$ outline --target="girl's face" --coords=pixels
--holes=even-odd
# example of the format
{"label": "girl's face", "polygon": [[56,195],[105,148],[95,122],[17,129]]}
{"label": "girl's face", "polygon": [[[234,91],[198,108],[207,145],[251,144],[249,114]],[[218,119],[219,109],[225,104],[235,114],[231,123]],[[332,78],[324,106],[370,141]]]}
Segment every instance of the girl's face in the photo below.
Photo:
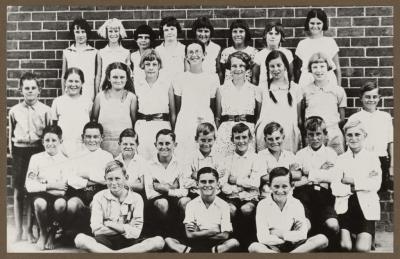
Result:
{"label": "girl's face", "polygon": [[113,69],[112,71],[111,69],[109,80],[111,84],[113,90],[120,90],[124,89],[125,86],[127,81],[127,72],[121,69]]}
{"label": "girl's face", "polygon": [[137,42],[139,49],[144,50],[149,48],[150,46],[150,35],[148,34],[138,34],[137,41]]}
{"label": "girl's face", "polygon": [[280,176],[273,178],[271,183],[270,184],[270,188],[273,198],[276,202],[285,203],[287,199],[288,194],[289,195],[292,188],[289,178],[289,174],[284,176]]}
{"label": "girl's face", "polygon": [[374,89],[373,90],[364,92],[361,98],[362,105],[364,109],[371,112],[375,111],[377,106],[379,102],[380,96],[378,92],[378,88]]}
{"label": "girl's face", "polygon": [[107,29],[108,35],[108,39],[110,43],[115,43],[119,41],[120,36],[120,32],[119,28],[115,27],[110,27],[108,28]]}
{"label": "girl's face", "polygon": [[234,57],[232,57],[231,60],[231,73],[233,77],[243,77],[244,79],[246,70],[246,65],[244,61],[238,58]]}
{"label": "girl's face", "polygon": [[232,31],[232,38],[234,45],[234,46],[238,46],[246,44],[245,43],[246,33],[245,29],[241,28],[234,28]]}
{"label": "girl's face", "polygon": [[362,149],[364,141],[366,136],[364,132],[360,129],[361,128],[357,126],[347,129],[347,130],[345,134],[345,139],[348,146],[354,153],[357,153]]}
{"label": "girl's face", "polygon": [[24,97],[24,101],[32,103],[35,102],[38,98],[40,91],[36,81],[34,80],[23,80],[21,90]]}
{"label": "girl's face", "polygon": [[146,75],[146,77],[157,77],[159,72],[160,66],[159,62],[156,60],[148,60],[144,61],[144,71]]}
{"label": "girl's face", "polygon": [[327,77],[328,69],[328,65],[326,61],[318,61],[320,62],[313,63],[311,66],[311,72],[313,75],[315,81],[322,81],[326,79]]}
{"label": "girl's face", "polygon": [[69,74],[65,82],[65,86],[68,90],[67,92],[69,96],[75,96],[80,95],[82,87],[82,83],[81,79],[79,75],[75,73],[70,73],[72,74]]}
{"label": "girl's face", "polygon": [[177,39],[177,33],[178,35],[177,28],[174,26],[170,26],[164,25],[163,28],[164,40],[167,41],[176,41]]}
{"label": "girl's face", "polygon": [[196,29],[196,39],[200,40],[201,41],[207,46],[210,40],[211,32],[209,28],[203,27],[205,28],[200,28]]}
{"label": "girl's face", "polygon": [[75,42],[78,44],[86,44],[87,40],[87,34],[85,30],[77,26],[75,26],[74,31]]}
{"label": "girl's face", "polygon": [[121,140],[120,144],[121,150],[123,157],[133,157],[134,155],[137,151],[137,146],[136,139],[133,137],[123,137]]}
{"label": "girl's face", "polygon": [[309,19],[309,30],[312,36],[313,35],[317,35],[322,34],[323,30],[323,21],[322,21],[316,17]]}
{"label": "girl's face", "polygon": [[280,79],[285,75],[286,69],[281,57],[278,57],[278,58],[271,60],[268,65],[270,73],[275,80]]}
{"label": "girl's face", "polygon": [[268,134],[265,136],[265,140],[267,148],[272,151],[275,152],[280,152],[281,150],[284,139],[284,135],[278,130],[275,131],[271,133],[273,134]]}
{"label": "girl's face", "polygon": [[201,45],[195,43],[191,43],[187,48],[187,52],[186,57],[190,64],[198,64],[203,62],[204,58],[204,53]]}
{"label": "girl's face", "polygon": [[270,31],[266,33],[265,38],[266,36],[266,42],[268,47],[273,48],[278,48],[280,44],[281,40],[281,34],[278,32],[277,32],[275,27],[273,27]]}

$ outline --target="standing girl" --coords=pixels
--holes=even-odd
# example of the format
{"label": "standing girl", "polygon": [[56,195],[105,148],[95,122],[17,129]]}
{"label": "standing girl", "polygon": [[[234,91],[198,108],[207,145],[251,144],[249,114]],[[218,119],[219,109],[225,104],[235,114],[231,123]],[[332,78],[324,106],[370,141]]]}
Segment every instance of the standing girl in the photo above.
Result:
{"label": "standing girl", "polygon": [[[72,23],[70,27],[70,35],[75,39],[75,43],[63,50],[62,77],[65,78],[65,75],[68,68],[73,67],[79,68],[83,73],[85,81],[82,86],[82,95],[88,97],[92,102],[97,92],[95,88],[96,57],[98,52],[94,47],[90,46],[87,42],[88,38],[91,33],[91,27],[85,19],[77,18]],[[65,81],[62,81],[62,93],[65,94],[66,90]]]}
{"label": "standing girl", "polygon": [[137,75],[143,75],[143,70],[140,66],[141,56],[144,52],[145,50],[153,47],[154,42],[155,38],[155,34],[151,27],[145,24],[141,24],[135,31],[133,37],[136,42],[138,46],[138,50],[135,51],[131,53],[130,58],[133,74],[134,79]]}
{"label": "standing girl", "polygon": [[98,30],[98,35],[108,41],[107,45],[103,48],[99,50],[99,53],[97,57],[97,66],[96,87],[97,91],[100,91],[100,87],[104,82],[106,78],[106,69],[108,65],[114,62],[119,62],[129,64],[130,57],[130,53],[128,49],[124,48],[121,43],[122,39],[127,37],[126,32],[120,20],[114,18],[106,21]]}
{"label": "standing girl", "polygon": [[262,151],[265,147],[264,134],[263,132],[265,125],[272,121],[278,122],[283,127],[285,134],[285,138],[283,146],[286,149],[295,152],[298,150],[300,143],[300,131],[298,127],[298,121],[302,97],[297,85],[291,81],[291,74],[289,62],[285,54],[277,50],[272,50],[265,60],[267,82],[260,83],[262,90],[262,106],[260,116],[256,126],[256,133],[257,151]]}
{"label": "standing girl", "polygon": [[134,93],[133,83],[131,79],[129,67],[126,64],[118,62],[114,62],[107,67],[105,80],[102,86],[103,91],[97,95],[93,106],[92,119],[101,123],[104,129],[104,137],[101,146],[103,149],[113,154],[114,157],[120,153],[120,149],[118,143],[120,133],[127,128],[133,128],[136,120],[137,103],[137,99]]}
{"label": "standing girl", "polygon": [[267,84],[267,69],[265,63],[265,61],[269,53],[274,50],[278,50],[282,52],[286,57],[288,61],[290,70],[288,70],[292,75],[293,69],[293,57],[292,52],[288,49],[281,46],[282,42],[284,41],[285,37],[284,29],[281,23],[277,22],[271,22],[266,25],[263,35],[265,46],[261,51],[257,52],[254,58],[254,65],[252,71],[253,75],[252,79],[252,83],[256,85]]}
{"label": "standing girl", "polygon": [[176,117],[175,110],[175,105],[173,91],[171,81],[167,75],[161,70],[162,64],[161,58],[155,50],[151,49],[148,49],[143,52],[140,63],[140,67],[144,70],[145,77],[135,77],[134,82],[135,92],[138,99],[138,108],[137,121],[135,125],[135,131],[137,131],[139,143],[138,151],[140,155],[147,159],[151,159],[155,156],[157,151],[154,146],[154,140],[157,132],[163,129],[171,129],[175,124]]}
{"label": "standing girl", "polygon": [[81,152],[82,147],[81,135],[84,126],[90,119],[90,115],[92,107],[92,101],[87,96],[81,95],[82,88],[85,80],[83,71],[78,68],[72,68],[67,69],[64,75],[64,82],[66,93],[59,97],[55,98],[52,104],[52,120],[60,126],[63,132],[63,140],[61,148],[62,152],[68,157],[73,156]]}
{"label": "standing girl", "polygon": [[[258,88],[246,80],[246,72],[250,66],[251,61],[251,57],[244,52],[239,51],[231,54],[228,59],[226,65],[230,69],[232,76],[232,80],[226,81],[217,91],[217,105],[216,114],[218,130],[215,148],[216,152],[225,155],[233,154],[235,147],[231,140],[231,135],[232,127],[239,122],[245,123],[250,129],[251,134],[254,135],[254,126],[261,107],[261,93]],[[249,147],[250,151],[255,151],[255,141],[253,140]]]}
{"label": "standing girl", "polygon": [[[229,55],[237,51],[242,51],[249,55],[251,58],[253,60],[258,50],[251,46],[249,46],[251,43],[251,35],[250,30],[247,23],[243,20],[234,20],[230,26],[230,29],[232,46],[224,49],[221,54],[220,60],[219,61],[220,65],[220,69],[219,74],[221,84],[232,79],[231,71],[226,65]],[[246,70],[246,79],[250,82],[252,75],[251,69]]]}
{"label": "standing girl", "polygon": [[295,54],[299,57],[302,62],[301,73],[299,84],[300,86],[307,85],[313,81],[313,76],[309,73],[307,68],[310,57],[317,52],[323,52],[328,58],[328,64],[333,68],[329,74],[329,80],[336,83],[340,86],[341,84],[341,70],[338,55],[339,49],[334,39],[323,35],[323,32],[328,30],[328,19],[326,13],[321,9],[311,9],[307,15],[304,27],[306,33],[309,33],[309,37],[300,41],[297,47]]}

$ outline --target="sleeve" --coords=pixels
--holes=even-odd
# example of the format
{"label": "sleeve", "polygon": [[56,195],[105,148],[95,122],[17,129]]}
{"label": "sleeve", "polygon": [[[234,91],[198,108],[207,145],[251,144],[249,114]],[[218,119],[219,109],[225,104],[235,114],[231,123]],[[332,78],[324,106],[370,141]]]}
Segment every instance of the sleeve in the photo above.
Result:
{"label": "sleeve", "polygon": [[129,223],[125,224],[124,223],[123,229],[124,227],[124,234],[125,238],[130,239],[135,239],[139,238],[140,235],[143,227],[143,216],[144,204],[143,199],[139,196],[141,195],[136,195],[136,199],[132,213],[132,217]]}
{"label": "sleeve", "polygon": [[269,225],[268,218],[271,215],[268,215],[269,209],[266,205],[266,203],[262,201],[258,204],[256,211],[256,226],[257,238],[259,242],[264,244],[267,245],[274,245],[283,244],[284,242],[285,241],[279,238],[275,235],[270,234],[270,230],[271,226]]}
{"label": "sleeve", "polygon": [[343,175],[346,162],[345,161],[344,162],[342,156],[344,155],[340,155],[336,161],[336,164],[332,171],[333,171],[333,178],[331,184],[332,195],[336,196],[337,197],[343,197],[347,196],[351,194],[351,191],[350,186],[347,185],[342,183],[341,180]]}
{"label": "sleeve", "polygon": [[227,48],[223,49],[223,50],[221,54],[220,63],[225,64],[229,55],[228,52],[228,48]]}
{"label": "sleeve", "polygon": [[51,120],[58,120],[58,98],[55,98],[52,103],[51,110]]}
{"label": "sleeve", "polygon": [[296,47],[295,55],[299,57],[302,61],[302,62],[306,62],[302,59],[304,59],[304,40],[301,40],[298,44],[297,49]]}
{"label": "sleeve", "polygon": [[341,87],[338,86],[339,89],[338,94],[338,106],[339,108],[346,107],[347,107],[347,96],[345,90]]}
{"label": "sleeve", "polygon": [[29,163],[28,170],[26,175],[25,186],[27,190],[29,193],[38,192],[45,192],[46,190],[46,183],[41,183],[39,180],[39,173],[40,175],[38,162],[39,157],[35,155],[33,156],[32,156]]}
{"label": "sleeve", "polygon": [[67,181],[69,186],[73,187],[75,189],[82,189],[86,187],[88,182],[88,180],[81,177],[77,175],[77,168],[73,167],[73,169],[72,167],[69,174],[67,177]]}
{"label": "sleeve", "polygon": [[103,225],[104,219],[103,215],[103,211],[99,197],[100,197],[101,193],[98,193],[98,194],[94,196],[91,205],[91,211],[90,226],[92,230],[92,233],[99,232],[101,231],[99,230],[106,231],[110,229],[108,228]]}
{"label": "sleeve", "polygon": [[224,204],[224,206],[221,206],[222,212],[221,218],[221,222],[220,226],[221,228],[221,232],[232,232],[233,230],[233,229],[230,217],[230,208],[228,204]]}
{"label": "sleeve", "polygon": [[[369,164],[368,168],[370,172],[361,173],[361,172],[357,174],[356,172],[354,175],[354,186],[356,191],[377,191],[380,189],[382,178],[382,172],[381,170],[379,158],[376,156],[371,155],[370,158],[365,160],[364,163],[368,163]],[[368,176],[371,172],[375,172],[376,174],[372,176]]]}
{"label": "sleeve", "polygon": [[194,204],[193,202],[189,202],[186,207],[185,212],[185,217],[183,221],[183,224],[195,223],[196,222],[195,217],[195,213],[193,205]]}
{"label": "sleeve", "polygon": [[294,210],[293,217],[294,221],[300,221],[301,225],[300,229],[296,230],[292,230],[288,231],[283,234],[283,239],[290,242],[295,243],[306,239],[308,230],[305,214],[304,208],[302,204],[298,200],[294,200],[296,209]]}
{"label": "sleeve", "polygon": [[333,57],[339,52],[339,48],[334,38],[330,37],[329,36],[330,42],[329,40],[330,44],[328,44],[330,52],[331,57]]}

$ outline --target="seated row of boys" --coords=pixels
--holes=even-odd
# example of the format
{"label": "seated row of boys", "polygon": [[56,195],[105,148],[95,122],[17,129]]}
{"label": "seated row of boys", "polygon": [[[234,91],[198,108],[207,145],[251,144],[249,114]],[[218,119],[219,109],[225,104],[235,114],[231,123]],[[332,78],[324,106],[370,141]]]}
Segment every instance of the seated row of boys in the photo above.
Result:
{"label": "seated row of boys", "polygon": [[[62,131],[57,125],[44,128],[43,137],[44,152],[32,156],[26,178],[26,189],[31,195],[40,233],[38,245],[41,249],[52,249],[57,228],[56,222],[74,230],[76,246],[94,252],[142,252],[162,250],[165,243],[171,250],[179,252],[223,252],[237,250],[239,246],[251,252],[305,252],[323,249],[329,245],[333,249],[353,250],[351,234],[357,235],[354,249],[360,251],[370,250],[374,233],[374,221],[379,219],[380,213],[378,191],[381,181],[381,171],[378,157],[361,148],[366,134],[360,121],[349,121],[344,128],[348,151],[338,158],[335,152],[324,145],[327,133],[324,121],[319,117],[309,117],[306,123],[308,146],[295,155],[282,149],[284,134],[282,127],[273,121],[265,127],[264,132],[267,148],[257,154],[248,152],[249,143],[252,137],[249,128],[243,123],[236,124],[232,129],[232,141],[235,145],[235,154],[221,159],[213,154],[212,147],[215,140],[215,129],[210,123],[203,123],[198,126],[196,136],[200,150],[183,161],[174,157],[175,135],[171,130],[165,129],[157,132],[155,145],[158,155],[151,161],[146,161],[136,154],[138,142],[136,133],[131,129],[124,130],[120,135],[121,155],[113,160],[113,156],[100,148],[103,131],[101,124],[94,122],[87,123],[83,129],[82,140],[88,151],[68,160],[58,151],[62,139]],[[91,206],[91,214],[87,213]]]}

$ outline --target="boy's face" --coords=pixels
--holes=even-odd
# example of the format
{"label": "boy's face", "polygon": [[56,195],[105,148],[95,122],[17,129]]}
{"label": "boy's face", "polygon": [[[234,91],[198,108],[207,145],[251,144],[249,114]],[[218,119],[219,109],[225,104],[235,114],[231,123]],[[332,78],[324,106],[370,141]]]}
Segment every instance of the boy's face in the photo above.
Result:
{"label": "boy's face", "polygon": [[200,191],[200,193],[202,197],[209,196],[215,196],[217,187],[218,186],[218,182],[215,176],[211,173],[204,173],[206,174],[201,174],[199,179],[198,180],[198,187]]}
{"label": "boy's face", "polygon": [[137,151],[137,146],[136,139],[133,137],[124,137],[121,139],[120,146],[123,157],[132,157]]}
{"label": "boy's face", "polygon": [[311,67],[311,72],[313,75],[315,81],[322,81],[326,79],[328,71],[328,64],[324,61],[319,61],[317,62],[312,64]]}
{"label": "boy's face", "polygon": [[96,128],[87,128],[82,136],[83,142],[87,149],[92,152],[97,150],[99,148],[102,141],[102,135],[100,134],[100,130]]}
{"label": "boy's face", "polygon": [[114,195],[117,194],[119,194],[125,187],[126,182],[128,178],[128,175],[124,175],[122,169],[120,168],[118,168],[106,174],[105,178],[107,187]]}
{"label": "boy's face", "polygon": [[306,131],[307,139],[308,143],[313,150],[317,150],[324,144],[325,136],[321,127],[318,127],[315,131],[307,130]]}
{"label": "boy's face", "polygon": [[199,150],[204,154],[208,154],[210,153],[215,142],[215,133],[213,132],[208,133],[210,134],[204,135],[203,133],[199,133],[199,135],[197,139],[197,143],[199,144]]}
{"label": "boy's face", "polygon": [[273,178],[271,183],[270,184],[270,189],[272,194],[275,201],[282,202],[286,202],[287,197],[289,194],[292,188],[289,178],[289,174],[285,176],[280,176]]}
{"label": "boy's face", "polygon": [[202,28],[197,28],[196,31],[196,38],[201,41],[205,44],[207,45],[209,43],[210,39],[211,32],[209,28],[204,27]]}
{"label": "boy's face", "polygon": [[195,64],[202,63],[204,58],[204,55],[202,47],[197,43],[191,43],[187,48],[186,53],[186,57],[190,64]]}
{"label": "boy's face", "polygon": [[374,89],[373,90],[364,92],[361,98],[361,101],[364,109],[368,111],[375,111],[380,99],[380,96],[378,92],[378,88]]}
{"label": "boy's face", "polygon": [[163,28],[163,33],[165,41],[175,41],[177,38],[177,33],[178,35],[177,28],[174,26],[170,26],[164,25]]}
{"label": "boy's face", "polygon": [[79,44],[86,44],[87,40],[87,34],[85,30],[81,28],[76,25],[75,24],[74,32],[75,42]]}
{"label": "boy's face", "polygon": [[170,135],[159,135],[156,141],[155,146],[158,152],[158,155],[161,157],[167,157],[172,155],[174,150],[176,146],[176,144],[175,142]]}
{"label": "boy's face", "polygon": [[345,139],[348,146],[352,151],[356,153],[361,150],[362,147],[366,136],[365,137],[365,133],[360,129],[361,128],[357,126],[347,129],[347,130],[345,134]]}
{"label": "boy's face", "polygon": [[42,142],[46,152],[51,156],[53,156],[57,154],[59,150],[59,147],[61,143],[61,141],[56,133],[46,133],[43,137],[43,138]]}
{"label": "boy's face", "polygon": [[246,153],[247,152],[250,140],[250,134],[249,130],[245,130],[245,131],[240,133],[238,132],[234,132],[233,135],[233,142],[235,146],[235,152],[240,155],[242,155]]}
{"label": "boy's face", "polygon": [[40,91],[38,86],[35,80],[24,80],[22,83],[21,92],[22,90],[22,95],[24,96],[24,100],[27,102],[35,102],[38,98]]}
{"label": "boy's face", "polygon": [[268,134],[265,136],[265,140],[267,148],[272,151],[276,152],[280,152],[284,140],[284,136],[279,130],[275,130],[272,134]]}

